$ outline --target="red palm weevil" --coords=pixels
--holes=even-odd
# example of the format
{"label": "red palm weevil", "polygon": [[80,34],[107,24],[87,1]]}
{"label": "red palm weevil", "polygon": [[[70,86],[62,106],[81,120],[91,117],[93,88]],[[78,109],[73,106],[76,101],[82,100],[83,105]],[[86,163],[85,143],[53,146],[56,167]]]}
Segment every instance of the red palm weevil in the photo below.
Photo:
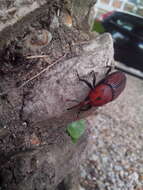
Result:
{"label": "red palm weevil", "polygon": [[90,83],[84,79],[81,79],[77,73],[79,80],[83,82],[91,89],[88,95],[85,99],[85,100],[74,106],[70,108],[68,108],[68,110],[79,107],[79,112],[81,111],[85,111],[89,109],[94,106],[95,107],[101,106],[110,102],[117,98],[121,93],[124,89],[126,84],[126,77],[124,73],[120,71],[116,71],[110,74],[109,74],[111,71],[111,67],[109,67],[109,68],[104,79],[102,79],[96,86],[96,77],[94,72],[93,79],[93,84]]}

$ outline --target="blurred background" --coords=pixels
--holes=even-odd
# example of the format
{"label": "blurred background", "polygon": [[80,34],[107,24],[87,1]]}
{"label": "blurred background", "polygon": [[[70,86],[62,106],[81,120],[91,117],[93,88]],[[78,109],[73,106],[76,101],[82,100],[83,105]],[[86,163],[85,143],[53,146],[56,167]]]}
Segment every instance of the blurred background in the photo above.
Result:
{"label": "blurred background", "polygon": [[81,167],[81,177],[80,181],[81,185],[81,190],[143,190],[143,79],[143,5],[143,0],[98,0],[95,6],[95,18],[92,30],[97,32],[99,34],[106,32],[110,33],[113,39],[114,45],[114,56],[116,68],[125,72],[127,77],[127,83],[125,91],[116,101],[98,109],[98,114],[92,122],[92,124],[96,126],[93,132],[94,135],[90,142],[93,144],[93,153],[85,163]]}
{"label": "blurred background", "polygon": [[111,11],[121,11],[129,13],[132,13],[138,16],[143,16],[143,0],[98,0],[96,4],[97,11],[96,13],[96,17],[98,17],[98,18],[106,13],[110,12]]}
{"label": "blurred background", "polygon": [[92,30],[97,32],[101,34],[101,33],[108,32],[111,34],[114,42],[114,47],[115,53],[114,57],[117,62],[116,66],[117,68],[137,77],[142,78],[143,78],[143,23],[143,0],[98,0],[95,6],[95,21]]}

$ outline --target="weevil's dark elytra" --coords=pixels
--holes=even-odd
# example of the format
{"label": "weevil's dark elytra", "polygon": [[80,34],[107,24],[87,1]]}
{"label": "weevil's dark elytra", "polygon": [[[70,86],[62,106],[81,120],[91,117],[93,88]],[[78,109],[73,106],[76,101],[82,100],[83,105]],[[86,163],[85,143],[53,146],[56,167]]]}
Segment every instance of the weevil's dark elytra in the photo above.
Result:
{"label": "weevil's dark elytra", "polygon": [[120,71],[117,71],[107,76],[102,82],[103,83],[110,86],[110,87],[112,91],[112,99],[111,101],[117,98],[121,93],[124,89],[126,84],[126,77],[124,73]]}
{"label": "weevil's dark elytra", "polygon": [[[104,105],[114,100],[121,94],[124,89],[126,85],[126,77],[124,73],[120,71],[116,71],[108,75],[106,73],[106,77],[102,80],[96,85],[96,80],[95,73],[93,79],[93,84],[90,83],[84,79],[81,79],[78,74],[78,76],[79,80],[85,83],[91,89],[88,95],[85,99],[85,100],[74,106],[68,109],[69,110],[73,108],[79,107],[79,111],[83,111],[87,110],[93,106],[97,107],[100,106]],[[110,69],[106,72],[109,73]]]}

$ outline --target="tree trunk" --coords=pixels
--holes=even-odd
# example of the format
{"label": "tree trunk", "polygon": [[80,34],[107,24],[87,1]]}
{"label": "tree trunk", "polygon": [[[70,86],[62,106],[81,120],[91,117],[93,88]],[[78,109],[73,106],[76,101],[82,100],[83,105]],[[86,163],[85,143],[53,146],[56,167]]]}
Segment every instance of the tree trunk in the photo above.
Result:
{"label": "tree trunk", "polygon": [[[79,81],[76,73],[78,72],[80,76],[92,80],[92,71],[98,72],[97,81],[102,78],[106,70],[106,63],[111,64],[113,57],[113,45],[110,35],[105,34],[94,39],[94,35],[89,32],[89,17],[91,18],[90,11],[95,1],[91,0],[84,1],[80,0],[62,1],[64,0],[42,1],[25,1],[25,2],[13,0],[10,5],[2,2],[4,14],[6,18],[1,17],[0,34],[0,38],[1,42],[0,47],[0,77],[1,81],[0,86],[0,188],[7,190],[54,190],[64,180],[66,176],[73,175],[80,164],[87,156],[90,151],[90,146],[89,142],[91,125],[88,116],[97,111],[93,109],[79,115],[79,119],[84,118],[86,122],[86,131],[75,145],[72,141],[71,138],[67,133],[66,128],[68,124],[77,119],[77,110],[67,111],[67,108],[72,106],[76,103],[66,100],[71,100],[75,99],[79,101],[84,100],[90,90]],[[21,17],[17,20],[16,14],[18,15],[21,10]],[[16,8],[15,12],[11,13],[9,9],[14,10],[14,4]],[[33,7],[33,12],[28,11],[30,6]],[[23,12],[24,6],[27,13]]]}

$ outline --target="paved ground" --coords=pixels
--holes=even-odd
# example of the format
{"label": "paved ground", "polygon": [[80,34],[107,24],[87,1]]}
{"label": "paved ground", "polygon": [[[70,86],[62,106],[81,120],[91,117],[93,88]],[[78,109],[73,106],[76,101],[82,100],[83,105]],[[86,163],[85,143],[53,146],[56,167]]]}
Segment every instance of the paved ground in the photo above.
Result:
{"label": "paved ground", "polygon": [[138,79],[127,75],[127,86],[123,94],[115,101],[97,110],[99,113],[94,120],[91,120],[93,126],[94,124],[95,126],[91,140],[93,147],[92,147],[94,152],[87,161],[81,168],[81,189],[92,190],[143,190],[143,80]]}

